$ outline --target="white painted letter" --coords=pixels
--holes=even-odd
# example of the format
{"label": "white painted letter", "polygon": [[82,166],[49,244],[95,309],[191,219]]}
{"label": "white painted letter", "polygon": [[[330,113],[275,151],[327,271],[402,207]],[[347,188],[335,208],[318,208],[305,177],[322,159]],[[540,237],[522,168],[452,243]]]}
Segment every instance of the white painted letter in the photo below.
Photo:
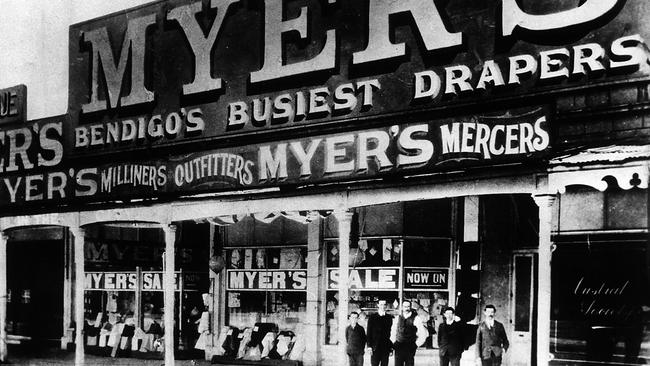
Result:
{"label": "white painted letter", "polygon": [[240,0],[211,0],[210,7],[215,8],[219,4],[219,9],[210,29],[207,38],[196,19],[196,14],[200,12],[202,2],[198,1],[191,4],[180,6],[175,8],[170,11],[167,17],[168,20],[176,20],[180,25],[184,32],[194,56],[195,63],[194,72],[194,78],[192,83],[183,85],[183,94],[186,95],[221,89],[222,85],[220,78],[212,78],[210,70],[211,63],[210,56],[222,25],[224,19],[230,5]]}
{"label": "white painted letter", "polygon": [[391,15],[403,13],[410,13],[415,22],[418,32],[421,36],[425,46],[428,51],[459,45],[463,42],[461,32],[453,33],[448,32],[444,25],[439,12],[435,5],[433,0],[370,0],[369,9],[369,35],[368,44],[364,50],[353,54],[353,63],[358,64],[388,59],[406,55],[406,48],[404,43],[394,44],[390,42],[390,23],[389,19]]}

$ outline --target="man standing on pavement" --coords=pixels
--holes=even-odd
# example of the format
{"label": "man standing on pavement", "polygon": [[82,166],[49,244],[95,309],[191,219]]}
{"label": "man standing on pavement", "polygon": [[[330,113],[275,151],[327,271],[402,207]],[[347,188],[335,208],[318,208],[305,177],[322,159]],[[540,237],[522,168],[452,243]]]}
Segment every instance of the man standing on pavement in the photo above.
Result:
{"label": "man standing on pavement", "polygon": [[424,326],[422,320],[411,307],[411,302],[405,299],[402,303],[402,313],[394,318],[391,330],[391,340],[393,343],[393,347],[395,354],[395,361],[394,366],[413,366],[416,349],[423,344],[428,336],[428,332]]}
{"label": "man standing on pavement", "polygon": [[450,307],[446,307],[443,312],[444,320],[440,325],[438,331],[438,341],[440,361],[440,366],[459,366],[463,348],[463,340],[461,323],[457,321],[454,312],[454,308]]}
{"label": "man standing on pavement", "polygon": [[502,361],[502,354],[507,351],[509,344],[504,327],[501,323],[495,320],[495,316],[496,308],[492,305],[486,305],[484,309],[485,319],[479,324],[476,337],[477,353],[477,360],[480,359],[482,366],[500,366]]}
{"label": "man standing on pavement", "polygon": [[366,342],[366,335],[362,326],[358,324],[359,313],[355,312],[350,312],[349,319],[350,324],[346,329],[346,337],[347,351],[349,363],[349,366],[363,366],[364,351]]}
{"label": "man standing on pavement", "polygon": [[392,316],[386,313],[387,308],[387,304],[386,300],[378,300],[378,312],[371,315],[368,320],[367,333],[367,342],[371,357],[371,366],[387,366],[389,357],[392,350],[392,343],[390,339],[390,335],[393,318]]}

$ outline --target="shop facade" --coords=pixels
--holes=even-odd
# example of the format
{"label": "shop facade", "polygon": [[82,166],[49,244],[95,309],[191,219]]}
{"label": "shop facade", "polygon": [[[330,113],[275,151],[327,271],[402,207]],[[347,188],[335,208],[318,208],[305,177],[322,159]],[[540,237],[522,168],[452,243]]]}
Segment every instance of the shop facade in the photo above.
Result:
{"label": "shop facade", "polygon": [[[84,364],[85,353],[163,358],[170,366],[176,358],[195,357],[197,341],[205,358],[281,358],[313,365],[336,364],[342,356],[343,321],[351,311],[360,312],[362,326],[381,298],[395,314],[402,299],[411,299],[431,334],[418,354],[432,364],[437,361],[436,329],[444,306],[455,306],[468,337],[463,361],[474,362],[473,336],[484,306],[493,303],[512,343],[505,361],[512,366],[612,362],[634,365],[650,361],[650,250],[648,242],[649,98],[646,9],[642,1],[590,3],[574,8],[544,3],[520,5],[512,1],[448,5],[443,8],[423,2],[356,1],[236,2],[162,1],[70,26],[69,113],[36,121],[9,121],[2,129],[0,269],[1,324],[1,357],[11,357],[11,347],[59,342],[61,348],[74,349],[77,364]],[[45,287],[24,268],[33,262],[61,286]],[[51,312],[35,317],[37,304],[56,303]],[[282,336],[292,340],[281,351],[270,346]],[[44,330],[44,323],[61,325]]]}

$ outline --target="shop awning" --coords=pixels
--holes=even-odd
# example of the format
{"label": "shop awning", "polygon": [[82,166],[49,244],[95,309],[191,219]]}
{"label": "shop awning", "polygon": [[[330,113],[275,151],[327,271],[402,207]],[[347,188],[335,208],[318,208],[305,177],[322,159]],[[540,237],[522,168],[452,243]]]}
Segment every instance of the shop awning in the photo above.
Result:
{"label": "shop awning", "polygon": [[603,192],[612,184],[617,184],[621,189],[628,190],[635,187],[647,189],[650,172],[650,145],[617,145],[611,146],[584,149],[554,158],[549,163],[549,186],[553,192],[565,193],[567,185],[584,185],[593,187]]}

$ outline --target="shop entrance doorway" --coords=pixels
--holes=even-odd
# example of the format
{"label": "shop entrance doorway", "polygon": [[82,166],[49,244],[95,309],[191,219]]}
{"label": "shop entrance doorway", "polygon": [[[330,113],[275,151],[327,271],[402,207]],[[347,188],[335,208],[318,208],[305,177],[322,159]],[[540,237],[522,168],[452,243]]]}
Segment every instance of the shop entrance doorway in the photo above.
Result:
{"label": "shop entrance doorway", "polygon": [[14,241],[10,240],[7,245],[7,333],[13,336],[13,343],[28,344],[31,349],[36,348],[50,347],[59,345],[62,334],[63,314],[64,253],[64,240],[42,240]]}
{"label": "shop entrance doorway", "polygon": [[536,274],[537,258],[536,253],[530,252],[518,252],[513,255],[512,263],[511,314],[512,335],[510,351],[510,364],[514,366],[535,366],[536,342],[536,318],[535,320],[537,297],[537,287]]}

